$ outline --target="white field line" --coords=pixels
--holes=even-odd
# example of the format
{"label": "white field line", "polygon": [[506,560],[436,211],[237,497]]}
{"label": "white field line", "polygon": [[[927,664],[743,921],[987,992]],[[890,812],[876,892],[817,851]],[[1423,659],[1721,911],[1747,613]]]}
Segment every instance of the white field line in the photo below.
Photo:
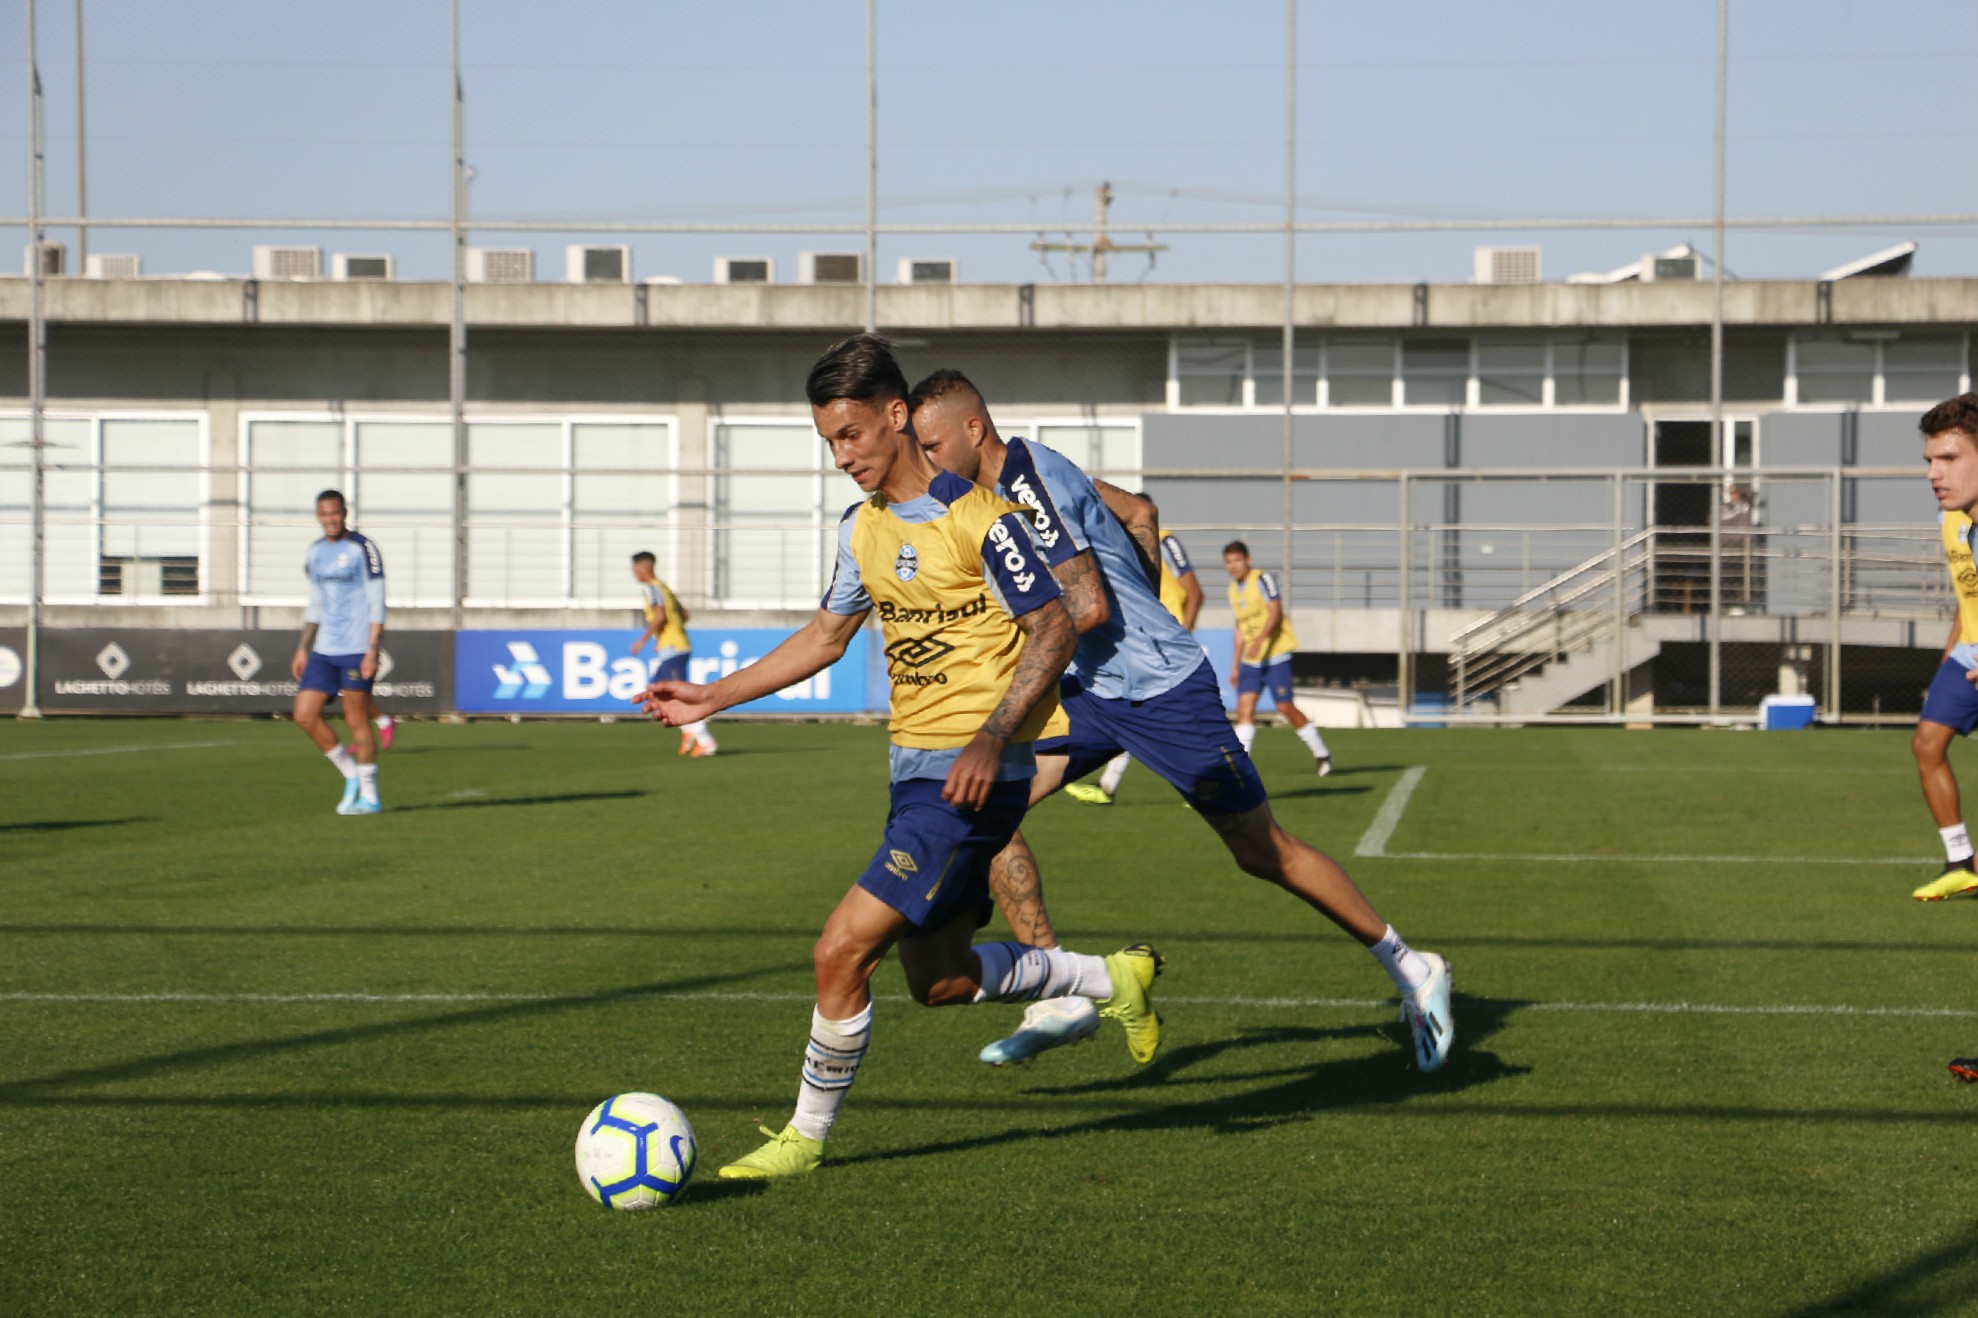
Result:
{"label": "white field line", "polygon": [[205,741],[192,743],[175,743],[0,754],[0,761],[18,761],[51,758],[67,758],[147,752],[227,747],[248,744],[235,741]]}
{"label": "white field line", "polygon": [[1543,853],[1521,854],[1493,853],[1389,852],[1383,851],[1373,853],[1361,851],[1361,855],[1376,855],[1384,859],[1450,862],[1507,862],[1624,863],[1741,864],[1775,863],[1780,864],[1927,867],[1937,862],[1927,857],[1840,857],[1829,855],[1787,855],[1781,856],[1710,854],[1595,854]]}
{"label": "white field line", "polygon": [[1381,857],[1386,855],[1386,846],[1395,831],[1410,800],[1426,772],[1426,767],[1418,765],[1406,769],[1383,802],[1373,821],[1356,845],[1355,854],[1364,857]]}
{"label": "white field line", "polygon": [[[437,1004],[583,1001],[592,997],[619,997],[608,992],[598,994],[494,993],[60,993],[0,992],[0,1003],[97,1004]],[[1521,1004],[1519,1010],[1648,1015],[1693,1015],[1928,1018],[1978,1019],[1978,1009],[1877,1007],[1837,1004],[1746,1005],[1690,1002],[1605,1002],[1537,1001]],[[1392,1009],[1393,999],[1163,995],[1161,1001],[1174,1005],[1269,1009],[1358,1011]],[[670,1001],[726,1003],[810,1003],[815,995],[801,992],[673,992],[623,993],[622,1000],[645,998]],[[883,1000],[905,1004],[906,997],[891,995]]]}

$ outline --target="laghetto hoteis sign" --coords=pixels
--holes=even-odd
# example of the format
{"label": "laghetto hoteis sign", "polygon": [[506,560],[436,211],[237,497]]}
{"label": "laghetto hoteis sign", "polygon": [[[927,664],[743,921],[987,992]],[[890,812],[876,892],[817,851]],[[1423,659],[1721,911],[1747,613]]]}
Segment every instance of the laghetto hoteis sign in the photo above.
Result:
{"label": "laghetto hoteis sign", "polygon": [[[650,647],[639,657],[627,653],[632,630],[496,630],[455,632],[455,705],[462,713],[545,714],[633,714],[632,700],[652,679],[656,666]],[[801,714],[859,712],[885,706],[883,689],[876,705],[867,680],[873,668],[869,636],[861,632],[838,663],[808,679],[738,708],[740,712]],[[689,680],[707,683],[756,661],[790,634],[782,629],[693,628],[693,651],[687,665]]]}
{"label": "laghetto hoteis sign", "polygon": [[[147,713],[270,713],[290,710],[297,686],[289,670],[298,635],[286,630],[51,629],[41,632],[40,705],[50,712]],[[409,713],[436,713],[451,710],[449,632],[387,632],[375,691],[382,708]],[[19,708],[24,682],[17,679],[11,686],[0,683],[0,698],[7,708]],[[19,653],[13,642],[0,635],[0,647]],[[0,653],[0,678],[7,676],[7,657]]]}

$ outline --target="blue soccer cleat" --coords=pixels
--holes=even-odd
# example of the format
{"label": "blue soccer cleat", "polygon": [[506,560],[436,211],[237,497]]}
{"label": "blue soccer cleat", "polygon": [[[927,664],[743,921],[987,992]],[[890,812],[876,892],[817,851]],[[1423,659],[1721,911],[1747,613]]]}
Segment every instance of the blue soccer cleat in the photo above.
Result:
{"label": "blue soccer cleat", "polygon": [[359,796],[344,813],[350,815],[373,815],[382,813],[382,804],[378,798]]}
{"label": "blue soccer cleat", "polygon": [[1009,1037],[989,1044],[980,1051],[979,1058],[983,1063],[998,1066],[1025,1062],[1050,1049],[1090,1039],[1097,1031],[1099,1023],[1098,1011],[1089,1000],[1081,997],[1066,997],[1034,1002],[1025,1010],[1021,1028]]}
{"label": "blue soccer cleat", "polygon": [[1417,1067],[1424,1074],[1438,1070],[1446,1061],[1455,1037],[1451,1000],[1453,978],[1452,969],[1440,954],[1426,952],[1421,954],[1431,967],[1430,977],[1419,988],[1404,996],[1401,1005],[1401,1020],[1411,1028]]}
{"label": "blue soccer cleat", "polygon": [[358,802],[360,790],[360,783],[358,777],[350,776],[345,779],[343,794],[336,812],[341,815],[347,815],[353,813],[353,808]]}

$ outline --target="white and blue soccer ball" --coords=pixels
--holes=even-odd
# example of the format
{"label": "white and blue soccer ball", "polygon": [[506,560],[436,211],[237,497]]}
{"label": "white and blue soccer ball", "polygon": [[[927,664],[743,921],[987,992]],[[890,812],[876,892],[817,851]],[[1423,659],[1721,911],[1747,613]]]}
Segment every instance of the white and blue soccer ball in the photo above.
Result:
{"label": "white and blue soccer ball", "polygon": [[637,1210],[669,1205],[690,1180],[698,1156],[695,1136],[688,1119],[678,1106],[654,1093],[632,1092],[609,1097],[590,1112],[578,1134],[575,1152],[577,1173],[586,1191],[597,1202],[613,1210]]}

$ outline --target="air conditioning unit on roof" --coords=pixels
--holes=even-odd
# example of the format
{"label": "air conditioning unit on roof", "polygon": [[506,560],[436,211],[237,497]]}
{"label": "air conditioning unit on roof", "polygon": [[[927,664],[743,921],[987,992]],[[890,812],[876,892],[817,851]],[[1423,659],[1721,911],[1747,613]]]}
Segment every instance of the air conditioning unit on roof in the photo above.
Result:
{"label": "air conditioning unit on roof", "polygon": [[521,248],[470,248],[466,251],[466,279],[473,283],[531,283],[534,279],[532,250]]}
{"label": "air conditioning unit on roof", "polygon": [[714,263],[714,281],[718,284],[765,284],[774,282],[775,268],[773,259],[766,257],[716,257]]}
{"label": "air conditioning unit on roof", "polygon": [[631,282],[630,247],[621,245],[611,246],[572,245],[566,248],[566,281],[572,283],[606,283],[627,284]]}
{"label": "air conditioning unit on roof", "polygon": [[394,276],[394,259],[388,255],[340,254],[333,256],[333,279],[340,281],[366,281],[371,280],[390,281]]}
{"label": "air conditioning unit on roof", "polygon": [[86,259],[86,274],[88,278],[107,279],[136,279],[141,277],[141,257],[136,254],[91,253]]}
{"label": "air conditioning unit on roof", "polygon": [[906,285],[935,284],[955,284],[958,278],[957,263],[952,259],[927,259],[901,258],[898,264],[897,282]]}
{"label": "air conditioning unit on roof", "polygon": [[798,282],[804,284],[857,284],[862,282],[862,256],[856,253],[832,253],[800,252]]}
{"label": "air conditioning unit on roof", "polygon": [[1535,284],[1541,282],[1541,248],[1534,246],[1501,247],[1480,245],[1473,252],[1473,283],[1481,285]]}
{"label": "air conditioning unit on roof", "polygon": [[322,264],[320,247],[261,246],[253,247],[253,276],[258,280],[315,280],[321,278]]}

